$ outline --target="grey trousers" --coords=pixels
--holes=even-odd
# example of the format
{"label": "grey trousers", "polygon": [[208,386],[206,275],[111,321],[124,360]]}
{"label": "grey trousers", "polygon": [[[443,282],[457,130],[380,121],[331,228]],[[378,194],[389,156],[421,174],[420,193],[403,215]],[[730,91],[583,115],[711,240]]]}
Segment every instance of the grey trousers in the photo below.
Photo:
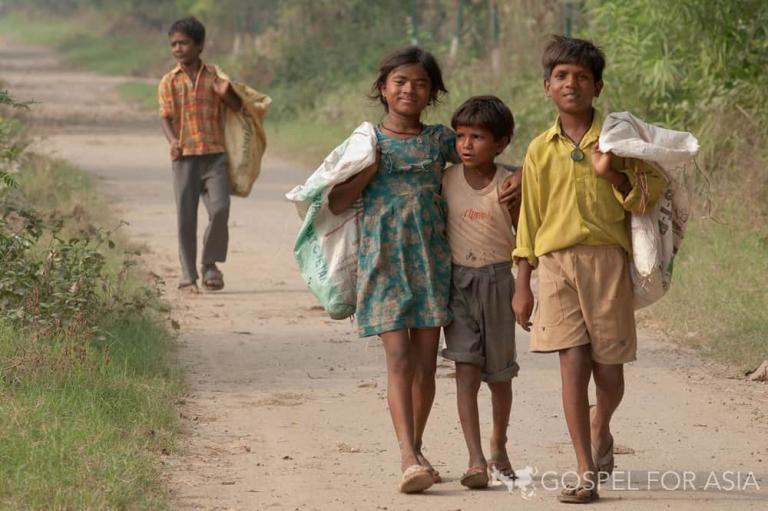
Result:
{"label": "grey trousers", "polygon": [[179,253],[182,273],[181,282],[186,283],[196,282],[198,275],[196,267],[197,245],[197,224],[199,200],[201,195],[209,217],[209,222],[205,232],[203,241],[202,264],[209,264],[226,261],[228,242],[228,221],[230,205],[230,193],[226,153],[216,153],[214,154],[184,156],[173,162],[173,183],[177,214]]}

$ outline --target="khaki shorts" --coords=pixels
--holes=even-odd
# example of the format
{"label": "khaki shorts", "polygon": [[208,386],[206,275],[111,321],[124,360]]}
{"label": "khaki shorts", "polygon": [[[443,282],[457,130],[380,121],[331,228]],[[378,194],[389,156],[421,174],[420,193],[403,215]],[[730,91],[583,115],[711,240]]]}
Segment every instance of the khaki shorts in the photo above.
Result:
{"label": "khaki shorts", "polygon": [[530,344],[531,352],[552,352],[589,344],[593,361],[604,364],[622,364],[635,360],[637,343],[632,288],[629,271],[628,256],[620,246],[593,246],[579,245],[540,256],[538,265],[539,281],[538,306],[534,319]]}

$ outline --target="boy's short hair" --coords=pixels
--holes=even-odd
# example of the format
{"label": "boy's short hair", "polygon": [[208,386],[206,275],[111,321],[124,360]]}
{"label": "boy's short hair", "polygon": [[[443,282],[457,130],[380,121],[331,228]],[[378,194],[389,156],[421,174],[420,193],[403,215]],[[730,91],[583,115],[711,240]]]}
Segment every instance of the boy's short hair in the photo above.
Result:
{"label": "boy's short hair", "polygon": [[605,64],[605,56],[602,50],[590,41],[581,39],[557,35],[553,35],[550,41],[545,48],[542,57],[542,64],[544,68],[544,80],[550,80],[552,71],[558,64],[579,64],[590,69],[596,82],[601,81]]}
{"label": "boy's short hair", "polygon": [[384,57],[379,66],[379,75],[372,85],[370,98],[374,100],[379,100],[387,112],[388,106],[385,99],[381,93],[381,89],[386,83],[387,78],[392,71],[398,67],[405,65],[420,64],[425,70],[430,80],[431,90],[429,105],[439,101],[439,95],[444,94],[448,92],[444,84],[440,67],[435,58],[431,53],[417,46],[408,46],[396,50]]}
{"label": "boy's short hair", "polygon": [[455,111],[451,119],[451,126],[455,130],[462,126],[483,128],[491,132],[497,140],[507,137],[512,138],[515,126],[513,114],[510,110],[498,97],[490,95],[475,96],[468,99]]}
{"label": "boy's short hair", "polygon": [[186,35],[192,39],[195,44],[199,45],[203,44],[205,37],[205,26],[196,18],[192,16],[180,19],[174,22],[169,29],[168,34],[169,38],[173,33],[181,33]]}

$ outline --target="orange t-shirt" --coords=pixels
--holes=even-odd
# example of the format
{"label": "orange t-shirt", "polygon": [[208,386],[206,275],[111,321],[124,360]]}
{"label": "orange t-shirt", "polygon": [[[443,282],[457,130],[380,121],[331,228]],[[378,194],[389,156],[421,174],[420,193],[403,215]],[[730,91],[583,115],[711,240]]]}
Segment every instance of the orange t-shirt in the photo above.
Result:
{"label": "orange t-shirt", "polygon": [[479,267],[502,262],[511,262],[511,255],[515,245],[515,232],[511,215],[506,206],[498,202],[501,185],[512,172],[502,167],[497,167],[495,177],[485,188],[478,190],[471,187],[464,176],[463,164],[456,164],[447,169],[444,173],[442,181],[442,192],[448,207],[447,222],[448,238],[454,264],[470,267]]}

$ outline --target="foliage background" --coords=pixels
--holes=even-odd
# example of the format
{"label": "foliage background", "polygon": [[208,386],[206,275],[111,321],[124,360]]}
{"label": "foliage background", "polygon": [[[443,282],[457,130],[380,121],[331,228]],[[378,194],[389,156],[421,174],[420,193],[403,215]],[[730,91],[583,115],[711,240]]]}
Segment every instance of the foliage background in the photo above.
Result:
{"label": "foliage background", "polygon": [[[57,27],[72,19],[90,19],[87,32],[77,22],[57,43],[76,58],[96,45],[93,40],[111,41],[111,52],[80,61],[94,68],[156,78],[172,65],[166,46],[166,30],[173,19],[190,13],[200,17],[209,30],[205,57],[222,65],[230,74],[268,92],[275,100],[269,123],[271,150],[300,156],[308,163],[316,162],[363,120],[379,120],[383,112],[366,97],[380,58],[389,50],[415,41],[434,52],[441,62],[450,94],[426,116],[429,122],[445,122],[454,107],[469,95],[493,93],[511,105],[519,128],[503,160],[519,163],[529,140],[552,123],[555,111],[543,95],[539,54],[549,34],[567,32],[593,39],[607,52],[606,88],[597,105],[604,110],[629,110],[652,123],[694,133],[702,143],[697,168],[688,172],[686,183],[694,197],[694,213],[677,267],[674,286],[661,305],[642,315],[676,340],[692,344],[717,357],[747,368],[768,357],[768,226],[768,172],[768,97],[761,79],[768,65],[768,3],[762,0],[506,0],[383,0],[373,3],[360,0],[140,0],[6,0],[5,10],[23,9],[27,20],[41,27],[54,13]],[[154,87],[143,85],[132,92],[152,98]],[[119,41],[134,41],[130,49]],[[128,58],[138,52],[143,58]]]}

